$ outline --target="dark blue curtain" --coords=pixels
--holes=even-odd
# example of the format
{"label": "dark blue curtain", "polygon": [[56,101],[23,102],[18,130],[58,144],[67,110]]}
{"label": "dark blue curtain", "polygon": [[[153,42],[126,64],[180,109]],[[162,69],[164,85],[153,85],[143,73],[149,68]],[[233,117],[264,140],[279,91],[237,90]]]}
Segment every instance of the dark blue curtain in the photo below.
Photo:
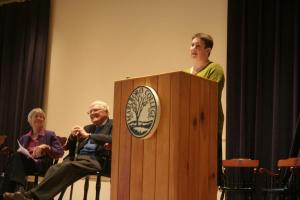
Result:
{"label": "dark blue curtain", "polygon": [[27,115],[30,110],[35,107],[43,107],[43,98],[44,92],[47,51],[49,23],[50,0],[32,0],[19,3],[11,3],[0,6],[0,134],[9,135],[8,139],[10,147],[15,147],[17,138],[29,130],[29,126],[27,122]]}
{"label": "dark blue curtain", "polygon": [[299,31],[300,21],[299,16],[300,6],[300,0],[228,0],[228,33],[227,78],[227,138],[226,153],[228,159],[236,157],[245,157],[260,160],[260,166],[271,169],[275,169],[278,159],[282,159],[290,157],[296,157],[299,151],[300,141],[299,130],[296,129],[300,111],[299,100],[300,87],[299,44]]}

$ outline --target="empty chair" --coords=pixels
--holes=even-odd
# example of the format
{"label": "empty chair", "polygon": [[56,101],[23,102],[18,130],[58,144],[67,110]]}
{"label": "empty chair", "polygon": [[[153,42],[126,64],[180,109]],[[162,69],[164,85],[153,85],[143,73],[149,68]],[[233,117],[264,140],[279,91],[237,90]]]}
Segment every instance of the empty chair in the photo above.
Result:
{"label": "empty chair", "polygon": [[228,199],[228,196],[236,194],[237,195],[245,196],[249,199],[253,199],[253,195],[256,189],[256,180],[257,170],[259,165],[259,161],[257,160],[246,159],[242,158],[237,159],[223,160],[222,163],[223,174],[222,175],[224,185],[218,188],[222,191],[220,200],[223,200],[226,195],[226,199]]}
{"label": "empty chair", "polygon": [[259,171],[261,174],[265,175],[265,184],[263,188],[261,188],[261,190],[263,194],[264,199],[267,199],[270,195],[274,197],[279,197],[279,199],[296,199],[297,195],[299,199],[300,197],[300,157],[297,158],[291,158],[278,160],[277,164],[277,168],[278,167],[276,171],[272,171],[268,169],[264,168],[260,168]]}

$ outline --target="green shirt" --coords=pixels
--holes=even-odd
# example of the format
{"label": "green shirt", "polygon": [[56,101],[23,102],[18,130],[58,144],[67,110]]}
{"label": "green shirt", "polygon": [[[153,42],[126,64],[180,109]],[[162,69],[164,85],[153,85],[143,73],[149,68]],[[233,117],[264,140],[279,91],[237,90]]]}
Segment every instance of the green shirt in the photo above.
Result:
{"label": "green shirt", "polygon": [[[197,76],[211,80],[216,81],[218,84],[218,133],[221,134],[222,134],[223,124],[224,120],[224,116],[223,112],[222,105],[221,101],[222,91],[224,87],[224,83],[225,81],[223,68],[219,64],[211,62],[211,63],[206,66],[206,67],[196,74]],[[185,72],[192,73],[193,68],[192,67],[185,69]]]}

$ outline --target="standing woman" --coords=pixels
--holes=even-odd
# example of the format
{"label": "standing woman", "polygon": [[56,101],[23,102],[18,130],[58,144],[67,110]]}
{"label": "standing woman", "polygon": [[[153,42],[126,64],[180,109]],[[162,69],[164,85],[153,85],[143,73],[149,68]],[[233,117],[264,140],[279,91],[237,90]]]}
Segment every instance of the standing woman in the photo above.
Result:
{"label": "standing woman", "polygon": [[224,85],[225,80],[224,75],[223,67],[220,65],[210,60],[209,59],[210,54],[213,47],[213,40],[211,36],[207,34],[203,33],[196,33],[192,38],[192,44],[191,42],[190,52],[192,60],[192,67],[188,68],[186,72],[211,80],[216,81],[218,84],[218,142],[218,177],[217,181],[219,186],[222,185],[222,180],[221,176],[222,172],[222,133],[223,127],[224,117],[221,100],[222,92]]}
{"label": "standing woman", "polygon": [[23,153],[18,151],[12,155],[9,165],[8,173],[7,171],[6,176],[6,191],[17,191],[24,190],[25,182],[26,184],[25,176],[31,174],[35,173],[44,174],[53,162],[53,160],[63,156],[64,151],[54,131],[45,130],[45,115],[44,111],[40,108],[34,108],[29,112],[28,117],[28,121],[32,129],[27,133],[20,138],[19,142],[23,147],[27,149],[31,156],[27,156]]}

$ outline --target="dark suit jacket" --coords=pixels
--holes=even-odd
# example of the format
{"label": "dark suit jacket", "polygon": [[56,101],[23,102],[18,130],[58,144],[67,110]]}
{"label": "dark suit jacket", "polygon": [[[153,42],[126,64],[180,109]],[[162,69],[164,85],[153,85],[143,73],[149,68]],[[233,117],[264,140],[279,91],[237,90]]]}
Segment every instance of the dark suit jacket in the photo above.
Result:
{"label": "dark suit jacket", "polygon": [[[85,126],[84,128],[86,132],[91,133],[91,138],[90,138],[96,145],[97,143],[96,151],[94,156],[98,161],[102,161],[103,157],[108,156],[110,155],[110,151],[105,150],[103,146],[104,146],[105,143],[111,143],[112,141],[112,120],[108,119],[107,123],[104,125],[100,127],[100,131],[97,133],[95,133],[96,127],[96,125],[92,124]],[[73,159],[75,155],[75,153],[77,138],[75,137],[70,136],[67,143],[67,148],[69,151],[69,155],[67,156],[71,159]],[[84,139],[86,140],[80,141],[78,148],[78,154],[80,151],[88,141],[88,139]]]}

